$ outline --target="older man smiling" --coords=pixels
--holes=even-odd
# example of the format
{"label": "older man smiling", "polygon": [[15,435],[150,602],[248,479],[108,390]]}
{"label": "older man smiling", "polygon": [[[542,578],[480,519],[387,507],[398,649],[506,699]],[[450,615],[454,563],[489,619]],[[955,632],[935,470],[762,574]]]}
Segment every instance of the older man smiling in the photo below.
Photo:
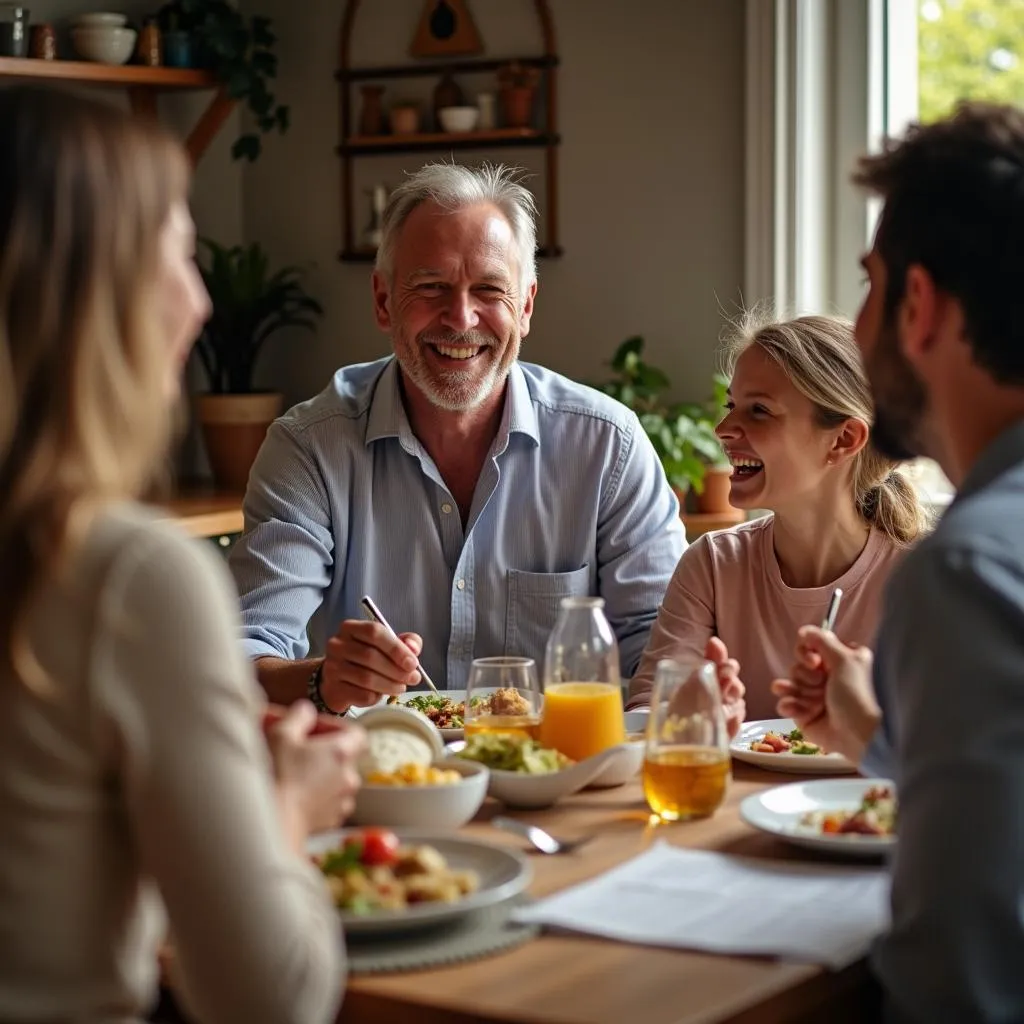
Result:
{"label": "older man smiling", "polygon": [[[619,641],[623,676],[630,676],[639,661],[664,590],[685,544],[678,506],[653,449],[634,413],[604,395],[517,357],[529,329],[537,290],[533,197],[507,168],[432,164],[411,175],[389,198],[372,285],[376,324],[392,338],[394,357],[339,370],[323,393],[291,410],[273,425],[252,472],[245,502],[246,530],[230,558],[242,599],[245,646],[271,699],[286,703],[307,693],[324,711],[366,706],[417,683],[416,655],[437,684],[462,689],[473,658],[506,653],[540,658],[563,596],[600,595]],[[397,641],[379,624],[357,619],[363,594],[370,594],[401,635]]]}

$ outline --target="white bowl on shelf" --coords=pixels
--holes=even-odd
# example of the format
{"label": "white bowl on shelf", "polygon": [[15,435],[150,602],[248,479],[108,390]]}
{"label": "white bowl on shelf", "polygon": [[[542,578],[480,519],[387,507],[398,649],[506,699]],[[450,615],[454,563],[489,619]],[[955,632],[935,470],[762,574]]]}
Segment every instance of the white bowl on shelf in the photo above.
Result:
{"label": "white bowl on shelf", "polygon": [[134,51],[137,35],[136,30],[124,27],[83,25],[74,27],[71,32],[72,42],[77,53],[85,60],[111,65],[123,65],[129,61]]}
{"label": "white bowl on shelf", "polygon": [[455,106],[438,109],[438,117],[444,130],[450,133],[470,132],[475,130],[479,117],[479,109],[474,106]]}
{"label": "white bowl on shelf", "polygon": [[109,12],[93,12],[79,15],[73,19],[73,26],[90,27],[113,27],[118,28],[126,26],[128,18],[125,14]]}

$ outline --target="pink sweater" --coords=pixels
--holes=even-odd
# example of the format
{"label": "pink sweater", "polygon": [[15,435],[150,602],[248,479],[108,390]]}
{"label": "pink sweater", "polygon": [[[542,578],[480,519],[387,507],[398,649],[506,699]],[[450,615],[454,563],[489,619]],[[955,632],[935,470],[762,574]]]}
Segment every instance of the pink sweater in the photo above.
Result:
{"label": "pink sweater", "polygon": [[841,640],[871,645],[878,625],[883,587],[902,552],[880,532],[873,530],[863,551],[849,570],[838,579],[824,587],[793,589],[783,581],[773,547],[773,515],[727,530],[706,534],[695,541],[683,554],[670,581],[647,646],[629,690],[628,708],[648,705],[657,661],[670,657],[686,663],[701,659],[708,639],[717,634],[740,665],[740,677],[746,686],[747,720],[778,718],[770,685],[773,679],[786,676],[792,663],[798,628],[807,623],[819,624],[825,616],[833,589],[840,586],[844,593],[834,630]]}

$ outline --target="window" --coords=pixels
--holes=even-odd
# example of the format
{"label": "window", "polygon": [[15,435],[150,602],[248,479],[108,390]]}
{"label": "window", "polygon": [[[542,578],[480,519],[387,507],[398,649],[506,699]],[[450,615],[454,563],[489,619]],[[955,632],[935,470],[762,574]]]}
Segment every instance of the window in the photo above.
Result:
{"label": "window", "polygon": [[920,120],[927,122],[946,116],[960,99],[975,99],[1024,105],[1024,38],[1020,29],[1024,22],[1024,0],[920,0],[918,8],[918,112]]}

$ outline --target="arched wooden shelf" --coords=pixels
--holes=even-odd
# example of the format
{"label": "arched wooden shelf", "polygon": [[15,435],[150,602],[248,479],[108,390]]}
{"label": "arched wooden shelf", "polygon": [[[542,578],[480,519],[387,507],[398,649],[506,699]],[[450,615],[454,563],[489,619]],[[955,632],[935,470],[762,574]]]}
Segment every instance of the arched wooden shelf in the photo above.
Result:
{"label": "arched wooden shelf", "polygon": [[[544,153],[546,203],[538,254],[542,257],[560,257],[558,221],[558,147],[561,141],[557,125],[557,73],[559,65],[553,22],[547,0],[532,0],[543,42],[543,53],[526,56],[453,60],[444,58],[391,66],[352,67],[351,42],[360,0],[347,0],[340,33],[339,62],[335,76],[339,89],[339,143],[336,149],[341,162],[342,262],[367,262],[374,259],[375,252],[356,245],[353,160],[388,154],[521,147],[542,148]],[[511,61],[541,69],[544,116],[544,130],[508,128],[460,133],[426,132],[410,135],[359,136],[355,133],[351,90],[354,82],[495,71]]]}

